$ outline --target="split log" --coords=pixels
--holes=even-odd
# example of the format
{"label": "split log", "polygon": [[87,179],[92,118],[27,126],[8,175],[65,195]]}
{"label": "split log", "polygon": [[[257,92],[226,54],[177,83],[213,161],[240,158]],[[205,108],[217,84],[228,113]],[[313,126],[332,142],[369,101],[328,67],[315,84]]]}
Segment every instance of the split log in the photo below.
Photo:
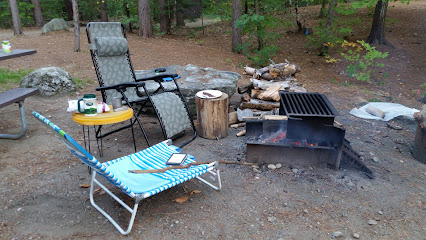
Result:
{"label": "split log", "polygon": [[285,81],[286,82],[276,82],[264,80],[253,79],[253,78],[249,80],[252,82],[255,89],[261,89],[266,90],[271,87],[278,83],[279,84],[284,88],[282,89],[287,89],[290,87],[289,82]]}
{"label": "split log", "polygon": [[264,103],[258,103],[246,102],[242,102],[240,106],[241,109],[245,109],[252,108],[250,109],[268,110],[273,110],[275,108],[279,108],[279,103],[274,103],[270,104]]}
{"label": "split log", "polygon": [[251,109],[247,109],[241,110],[243,109],[237,109],[237,116],[239,121],[244,121],[244,118],[247,117],[253,117],[253,111]]}
{"label": "split log", "polygon": [[241,95],[241,100],[244,102],[249,102],[251,98],[249,94],[247,93],[245,93]]}
{"label": "split log", "polygon": [[258,89],[252,89],[251,92],[251,98],[259,98],[259,95],[264,92],[264,90]]}
{"label": "split log", "polygon": [[233,112],[228,113],[228,123],[229,125],[234,124],[239,122],[237,112],[235,111]]}
{"label": "split log", "polygon": [[253,74],[253,77],[257,79],[261,79],[262,78],[268,80],[274,79],[281,76],[286,76],[293,75],[301,71],[300,67],[296,64],[291,64],[288,62],[284,63],[274,64],[272,64],[266,67],[260,69],[256,69]]}
{"label": "split log", "polygon": [[275,68],[274,69],[273,67],[269,69],[269,73],[272,78],[276,78],[282,75],[282,74],[279,69]]}
{"label": "split log", "polygon": [[254,68],[252,68],[247,66],[245,67],[244,68],[244,74],[251,75],[253,75],[256,69]]}
{"label": "split log", "polygon": [[273,111],[272,110],[270,111],[265,111],[253,110],[253,115],[256,116],[262,116],[269,115],[273,115]]}
{"label": "split log", "polygon": [[246,126],[246,122],[240,122],[242,123],[234,124],[230,125],[230,127],[235,128],[242,127]]}
{"label": "split log", "polygon": [[278,83],[276,83],[276,84],[270,87],[265,91],[258,96],[259,99],[264,100],[271,100],[277,102],[281,99],[280,98],[278,91],[280,90],[284,90],[284,88]]}
{"label": "split log", "polygon": [[272,104],[270,105],[278,106],[279,108],[279,103],[271,101],[267,101],[255,99],[251,99],[250,102],[250,103],[261,104]]}
{"label": "split log", "polygon": [[266,120],[288,120],[288,117],[283,115],[265,115],[263,119]]}
{"label": "split log", "polygon": [[246,134],[246,130],[244,130],[246,129],[242,130],[235,135],[238,137],[240,137],[245,135]]}
{"label": "split log", "polygon": [[254,88],[253,83],[251,82],[249,83],[244,85],[237,88],[239,94],[244,94],[242,93],[250,92],[250,90]]}
{"label": "split log", "polygon": [[370,114],[377,117],[383,118],[385,117],[385,113],[379,109],[374,107],[373,107],[370,106],[366,108],[365,111]]}
{"label": "split log", "polygon": [[414,141],[413,151],[413,155],[417,160],[426,164],[426,105],[423,105],[423,106],[420,112],[416,112],[414,115],[415,120],[419,123],[418,124]]}

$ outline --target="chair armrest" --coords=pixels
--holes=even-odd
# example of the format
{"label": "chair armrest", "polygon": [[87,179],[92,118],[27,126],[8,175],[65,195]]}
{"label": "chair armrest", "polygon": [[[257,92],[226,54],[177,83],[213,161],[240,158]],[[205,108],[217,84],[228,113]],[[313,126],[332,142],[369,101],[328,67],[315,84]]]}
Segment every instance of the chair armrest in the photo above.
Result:
{"label": "chair armrest", "polygon": [[151,76],[147,76],[139,78],[136,79],[137,82],[151,80],[153,80],[157,82],[162,82],[164,78],[171,78],[176,79],[178,76],[178,74],[172,74],[162,73],[160,74],[153,75]]}
{"label": "chair armrest", "polygon": [[143,82],[126,82],[124,83],[113,85],[101,87],[96,88],[96,91],[100,91],[104,90],[117,89],[115,90],[123,89],[121,90],[131,87],[135,87],[137,88],[142,86],[142,87],[146,84]]}

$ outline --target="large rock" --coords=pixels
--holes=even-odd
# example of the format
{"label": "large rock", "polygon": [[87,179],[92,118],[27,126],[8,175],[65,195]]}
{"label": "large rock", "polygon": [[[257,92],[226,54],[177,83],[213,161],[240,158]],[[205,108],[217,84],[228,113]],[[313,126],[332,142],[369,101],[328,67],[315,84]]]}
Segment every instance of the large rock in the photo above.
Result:
{"label": "large rock", "polygon": [[64,30],[69,31],[69,27],[65,21],[64,19],[60,18],[57,18],[53,19],[49,22],[43,26],[42,30],[42,34],[44,34],[53,31]]}
{"label": "large rock", "polygon": [[41,96],[48,97],[63,93],[68,93],[76,91],[77,88],[69,73],[65,71],[60,68],[54,67],[47,67],[38,69],[32,72],[23,78],[21,82],[21,87],[28,88],[38,88]]}
{"label": "large rock", "polygon": [[[233,72],[216,70],[212,68],[205,68],[190,64],[185,66],[174,65],[166,68],[168,72],[177,73],[181,76],[177,81],[181,91],[187,101],[191,114],[196,114],[195,103],[195,95],[198,91],[210,89],[219,90],[228,94],[229,98],[236,92],[237,82],[241,77],[240,74]],[[153,69],[149,70],[143,71],[135,71],[136,76],[137,78],[153,74]],[[146,85],[148,91],[154,91],[159,85],[150,80]],[[174,85],[172,82],[165,84],[166,89],[170,89],[174,87]]]}

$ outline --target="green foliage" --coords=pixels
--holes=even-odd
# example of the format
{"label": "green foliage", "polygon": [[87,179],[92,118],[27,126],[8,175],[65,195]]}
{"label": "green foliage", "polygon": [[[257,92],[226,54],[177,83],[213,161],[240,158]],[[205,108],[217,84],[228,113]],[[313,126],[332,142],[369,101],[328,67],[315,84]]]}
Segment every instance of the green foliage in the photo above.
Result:
{"label": "green foliage", "polygon": [[88,85],[89,87],[89,85],[94,83],[94,80],[92,79],[82,79],[74,77],[73,80],[75,83],[77,87],[77,88],[82,89],[86,88]]}
{"label": "green foliage", "polygon": [[340,53],[346,60],[350,62],[349,66],[347,67],[346,72],[352,77],[356,78],[357,80],[370,82],[371,72],[373,68],[385,66],[376,62],[377,59],[381,58],[385,58],[388,56],[388,52],[383,53],[377,50],[373,47],[363,41],[356,41],[359,43],[350,43],[346,41],[342,44],[342,48],[349,47],[348,51]]}
{"label": "green foliage", "polygon": [[64,6],[63,0],[40,0],[40,6],[42,11],[43,17],[45,21],[50,21],[51,19],[58,18],[65,18],[66,14],[63,10]]}
{"label": "green foliage", "polygon": [[10,88],[17,87],[22,79],[24,77],[30,73],[32,71],[28,70],[25,70],[19,69],[15,71],[7,69],[4,69],[0,67],[0,89],[4,90],[8,90]]}
{"label": "green foliage", "polygon": [[223,20],[228,20],[232,19],[232,1],[220,0],[211,0],[209,1],[202,1],[202,8],[203,14],[213,15],[219,17]]}
{"label": "green foliage", "polygon": [[[236,22],[236,27],[242,29],[242,34],[248,37],[247,41],[236,48],[240,51],[256,66],[262,66],[266,64],[270,58],[274,57],[278,49],[278,47],[271,43],[280,36],[274,31],[280,22],[280,20],[275,18],[270,15],[266,16],[262,16],[255,14],[251,15],[243,14]],[[257,42],[257,47],[255,48],[252,46],[255,41]]]}
{"label": "green foliage", "polygon": [[29,3],[24,1],[18,1],[18,6],[21,24],[26,26],[35,24],[34,23],[34,18],[32,8],[33,10],[34,6],[30,1]]}
{"label": "green foliage", "polygon": [[9,28],[13,25],[10,10],[9,3],[8,1],[0,1],[0,27],[3,28]]}

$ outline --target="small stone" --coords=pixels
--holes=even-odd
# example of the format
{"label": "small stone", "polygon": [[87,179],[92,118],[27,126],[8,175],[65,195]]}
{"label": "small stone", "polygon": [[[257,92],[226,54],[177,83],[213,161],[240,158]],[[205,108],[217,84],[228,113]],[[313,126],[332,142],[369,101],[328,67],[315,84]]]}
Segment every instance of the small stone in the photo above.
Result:
{"label": "small stone", "polygon": [[276,218],[272,216],[269,216],[268,219],[269,222],[275,222]]}
{"label": "small stone", "polygon": [[383,212],[382,211],[378,211],[378,214],[383,215]]}
{"label": "small stone", "polygon": [[257,173],[261,173],[261,171],[260,171],[256,168],[251,169],[253,170],[253,172]]}
{"label": "small stone", "polygon": [[282,166],[283,165],[279,163],[275,165],[277,169],[281,168]]}
{"label": "small stone", "polygon": [[293,173],[297,174],[299,171],[298,169],[294,168],[292,169]]}
{"label": "small stone", "polygon": [[306,209],[302,211],[304,211],[304,213],[308,214],[308,210]]}
{"label": "small stone", "polygon": [[360,238],[360,234],[356,233],[354,233],[353,236],[355,239],[359,239]]}
{"label": "small stone", "polygon": [[400,160],[400,163],[404,163],[404,161],[402,160]]}
{"label": "small stone", "polygon": [[17,211],[19,212],[23,210],[23,208],[18,208]]}
{"label": "small stone", "polygon": [[343,233],[339,231],[336,231],[332,233],[331,238],[335,239],[333,238],[339,238],[343,237]]}
{"label": "small stone", "polygon": [[379,157],[378,159],[375,155],[373,158],[373,161],[377,163],[378,161],[379,163]]}
{"label": "small stone", "polygon": [[271,170],[275,170],[276,168],[277,167],[273,164],[269,164],[267,167]]}
{"label": "small stone", "polygon": [[372,152],[370,152],[368,153],[372,156],[376,155]]}
{"label": "small stone", "polygon": [[260,167],[257,165],[251,165],[253,169],[254,168],[258,169]]}
{"label": "small stone", "polygon": [[369,220],[368,223],[370,225],[376,225],[379,223],[375,220]]}

